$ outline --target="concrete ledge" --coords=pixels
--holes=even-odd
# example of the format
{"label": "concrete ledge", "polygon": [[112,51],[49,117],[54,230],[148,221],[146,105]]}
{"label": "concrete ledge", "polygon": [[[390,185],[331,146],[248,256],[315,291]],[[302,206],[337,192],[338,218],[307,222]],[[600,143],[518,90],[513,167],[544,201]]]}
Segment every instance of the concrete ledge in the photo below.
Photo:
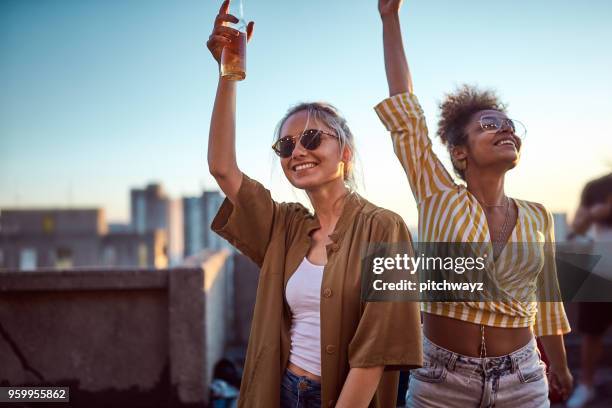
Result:
{"label": "concrete ledge", "polygon": [[70,385],[71,407],[127,406],[134,407],[205,407],[208,402],[208,388],[214,363],[225,353],[227,334],[225,319],[229,302],[227,296],[231,275],[226,274],[227,253],[213,253],[208,256],[200,266],[166,270],[106,270],[100,269],[22,272],[12,271],[0,272],[0,386]]}
{"label": "concrete ledge", "polygon": [[[35,291],[96,290],[129,289],[159,289],[168,287],[168,270],[145,270],[139,269],[129,270],[93,269],[63,270],[53,270],[25,272],[9,271],[0,271],[0,292],[17,291]],[[171,270],[181,274],[185,270]]]}

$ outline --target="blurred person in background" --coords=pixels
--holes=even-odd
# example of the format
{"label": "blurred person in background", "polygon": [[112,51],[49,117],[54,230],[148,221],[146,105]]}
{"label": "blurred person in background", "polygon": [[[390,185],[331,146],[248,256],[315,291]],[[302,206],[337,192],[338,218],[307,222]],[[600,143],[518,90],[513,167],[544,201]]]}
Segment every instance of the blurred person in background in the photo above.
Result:
{"label": "blurred person in background", "polygon": [[[603,339],[606,332],[612,323],[612,303],[600,302],[581,302],[578,307],[578,329],[582,336],[581,349],[581,364],[578,384],[566,405],[571,408],[578,408],[583,407],[596,398],[595,385],[595,377],[597,366],[603,352]],[[579,206],[574,217],[571,227],[571,232],[568,236],[568,241],[585,234],[592,229],[592,238],[594,243],[612,243],[612,173],[587,183],[583,190]],[[612,281],[612,267],[606,263],[602,266],[608,270],[600,271],[600,266],[594,272]]]}

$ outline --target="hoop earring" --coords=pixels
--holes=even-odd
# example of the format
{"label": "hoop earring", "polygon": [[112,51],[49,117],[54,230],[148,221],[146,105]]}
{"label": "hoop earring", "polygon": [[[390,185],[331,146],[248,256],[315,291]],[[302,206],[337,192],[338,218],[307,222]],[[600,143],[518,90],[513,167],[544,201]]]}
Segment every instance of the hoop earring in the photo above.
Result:
{"label": "hoop earring", "polygon": [[343,161],[343,178],[345,181],[350,180],[353,169],[352,163]]}

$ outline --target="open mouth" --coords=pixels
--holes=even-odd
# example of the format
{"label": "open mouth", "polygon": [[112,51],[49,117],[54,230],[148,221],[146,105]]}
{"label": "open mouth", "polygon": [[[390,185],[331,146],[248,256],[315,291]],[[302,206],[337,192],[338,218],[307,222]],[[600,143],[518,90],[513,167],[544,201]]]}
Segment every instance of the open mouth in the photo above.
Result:
{"label": "open mouth", "polygon": [[294,165],[292,168],[292,170],[296,172],[312,168],[316,166],[318,164],[311,162],[305,162],[307,163],[302,163]]}
{"label": "open mouth", "polygon": [[518,150],[518,146],[516,145],[515,141],[510,138],[504,138],[493,144],[496,146],[503,146],[507,145],[512,147],[516,150]]}

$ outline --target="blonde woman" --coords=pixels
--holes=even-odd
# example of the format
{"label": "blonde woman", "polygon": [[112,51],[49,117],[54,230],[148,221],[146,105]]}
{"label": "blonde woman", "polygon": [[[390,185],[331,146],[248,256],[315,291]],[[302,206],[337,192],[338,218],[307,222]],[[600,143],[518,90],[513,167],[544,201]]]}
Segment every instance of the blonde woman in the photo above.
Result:
{"label": "blonde woman", "polygon": [[[289,110],[279,123],[273,148],[280,158],[281,167],[289,183],[305,191],[314,210],[314,214],[298,203],[280,203],[273,200],[269,191],[241,171],[236,161],[235,138],[236,83],[220,77],[211,122],[208,149],[209,170],[227,197],[211,227],[261,267],[254,314],[240,392],[239,406],[252,408],[295,407],[395,407],[399,368],[421,366],[421,340],[418,305],[414,303],[364,302],[361,298],[361,251],[365,243],[410,242],[408,230],[398,215],[370,203],[350,188],[355,153],[353,136],[345,120],[332,105],[321,103],[301,104]],[[207,46],[218,63],[221,50],[235,38],[237,32],[221,24],[236,19],[228,14],[227,0],[221,8]],[[248,26],[248,38],[253,34],[253,23]]]}

